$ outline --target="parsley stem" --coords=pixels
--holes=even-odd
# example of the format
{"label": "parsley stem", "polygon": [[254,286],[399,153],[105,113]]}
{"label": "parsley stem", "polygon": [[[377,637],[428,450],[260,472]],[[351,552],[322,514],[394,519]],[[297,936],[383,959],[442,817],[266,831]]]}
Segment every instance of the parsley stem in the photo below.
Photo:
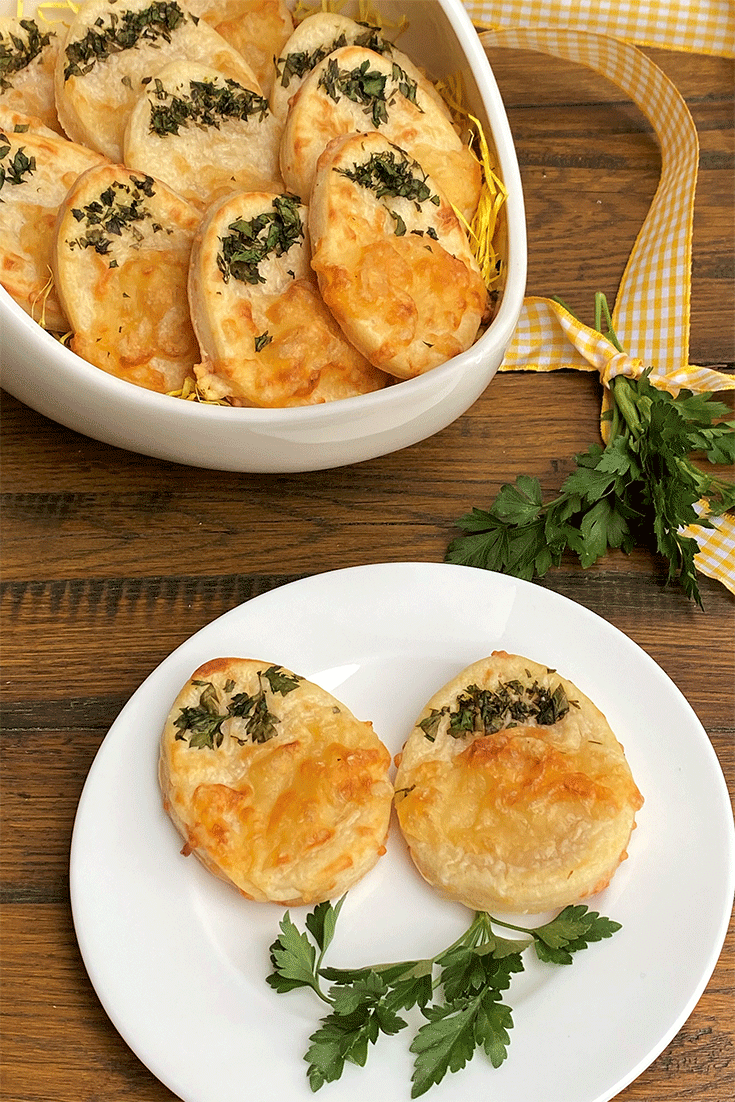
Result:
{"label": "parsley stem", "polygon": [[616,407],[617,406],[633,436],[637,439],[641,436],[642,426],[635,398],[635,383],[621,375],[614,378],[611,382],[611,389]]}
{"label": "parsley stem", "polygon": [[[619,342],[615,332],[612,326],[612,318],[608,305],[606,296],[601,292],[596,292],[595,297],[595,328],[610,341],[616,349],[620,352],[624,351]],[[606,327],[606,332],[603,333],[602,324],[602,317],[603,313]]]}
{"label": "parsley stem", "polygon": [[493,917],[491,921],[500,926],[526,934],[534,934],[532,929],[506,922],[495,917]]}

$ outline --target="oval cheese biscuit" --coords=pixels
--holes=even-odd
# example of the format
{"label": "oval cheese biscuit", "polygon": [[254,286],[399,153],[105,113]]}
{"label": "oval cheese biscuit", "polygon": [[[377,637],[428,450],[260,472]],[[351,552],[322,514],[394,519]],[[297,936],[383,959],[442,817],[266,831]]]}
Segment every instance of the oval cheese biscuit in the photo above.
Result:
{"label": "oval cheese biscuit", "polygon": [[275,61],[275,78],[270,95],[271,107],[278,118],[284,123],[292,100],[311,71],[330,54],[347,45],[357,45],[387,56],[396,63],[433,98],[442,111],[448,116],[450,111],[434,86],[406,55],[397,49],[378,27],[354,20],[339,12],[320,11],[306,17],[295,29]]}
{"label": "oval cheese biscuit", "polygon": [[359,721],[342,703],[320,687],[278,665],[242,658],[217,658],[198,668],[178,695],[165,724],[160,747],[159,777],[165,808],[185,842],[183,853],[194,853],[210,872],[236,887],[246,898],[289,905],[312,904],[342,895],[374,866],[384,851],[394,793],[389,778],[390,755],[368,722]]}
{"label": "oval cheese biscuit", "polygon": [[71,23],[58,55],[55,72],[56,101],[59,118],[69,137],[102,153],[114,162],[122,161],[125,129],[129,115],[145,84],[169,61],[188,59],[201,62],[259,92],[260,88],[252,70],[243,57],[208,24],[194,15],[181,0],[87,0]]}
{"label": "oval cheese biscuit", "polygon": [[548,668],[523,657],[499,652],[468,667],[441,689],[425,706],[403,749],[395,782],[398,819],[415,865],[427,881],[445,895],[475,909],[494,912],[538,913],[566,906],[604,889],[625,856],[637,812],[643,802],[622,749],[601,711],[570,682]]}
{"label": "oval cheese biscuit", "polygon": [[258,93],[202,64],[188,60],[172,62],[163,67],[146,87],[131,113],[124,137],[125,165],[142,172],[155,165],[157,178],[167,183],[183,197],[203,209],[224,195],[239,190],[278,189],[282,186],[278,161],[281,129],[270,110],[267,100]]}
{"label": "oval cheese biscuit", "polygon": [[312,70],[293,99],[286,122],[281,148],[281,170],[286,186],[308,202],[319,156],[333,138],[353,132],[378,132],[421,164],[467,221],[471,220],[478,202],[482,180],[481,165],[458,135],[448,117],[431,96],[394,61],[363,47],[347,46],[333,52]]}
{"label": "oval cheese biscuit", "polygon": [[186,288],[192,241],[200,220],[199,212],[160,181],[114,164],[87,170],[71,188],[60,209],[53,262],[56,287],[73,331],[70,347],[85,360],[118,377],[155,391],[168,392],[180,389],[186,379],[193,379],[193,364],[200,357],[189,314]]}
{"label": "oval cheese biscuit", "polygon": [[419,165],[379,133],[349,135],[332,142],[319,160],[310,209],[313,263],[323,298],[349,339],[374,365],[400,379],[417,376],[467,349],[475,341],[487,302],[487,290],[465,234],[453,209],[432,178]]}
{"label": "oval cheese biscuit", "polygon": [[285,0],[189,0],[189,8],[215,28],[219,34],[243,55],[255,74],[265,95],[270,92],[275,76],[274,59],[280,55],[288,39],[293,32],[293,18]]}
{"label": "oval cheese biscuit", "polygon": [[229,398],[233,404],[266,407],[282,407],[321,403],[373,391],[387,384],[387,376],[375,368],[347,341],[322,300],[310,267],[305,208],[292,196],[263,193],[244,193],[230,196],[208,212],[197,235],[192,254],[189,282],[190,310],[204,358],[195,370],[202,393],[209,399]]}
{"label": "oval cheese biscuit", "polygon": [[34,120],[0,107],[0,165],[5,183],[0,201],[0,282],[23,309],[46,329],[64,333],[68,327],[67,318],[52,279],[52,258],[57,214],[68,190],[81,174],[91,167],[105,163],[101,156],[69,141],[41,125],[36,129]]}
{"label": "oval cheese biscuit", "polygon": [[60,42],[59,37],[53,29],[43,27],[34,19],[0,16],[0,57],[2,61],[0,72],[0,104],[9,109],[35,118],[55,132],[61,133],[55,102],[54,73]]}

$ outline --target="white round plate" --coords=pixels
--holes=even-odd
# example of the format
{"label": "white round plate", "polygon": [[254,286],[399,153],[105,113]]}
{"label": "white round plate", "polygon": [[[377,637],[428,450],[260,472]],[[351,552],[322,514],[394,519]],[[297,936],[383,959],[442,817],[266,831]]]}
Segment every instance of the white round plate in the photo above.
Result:
{"label": "white round plate", "polygon": [[[180,839],[162,808],[156,775],[159,734],[175,695],[199,663],[216,656],[252,657],[282,664],[329,689],[361,718],[370,720],[393,754],[399,750],[425,700],[463,666],[500,648],[556,667],[600,706],[623,745],[645,800],[626,860],[608,889],[590,904],[624,926],[614,937],[577,954],[571,967],[543,965],[529,958],[506,995],[515,1021],[508,1060],[496,1071],[479,1052],[464,1070],[448,1076],[425,1096],[439,1102],[492,1098],[494,1102],[608,1102],[655,1059],[693,1010],[714,968],[724,940],[735,885],[735,840],[725,779],[704,729],[675,685],[638,646],[595,614],[539,586],[479,570],[445,564],[399,563],[356,567],[310,577],[259,596],[217,619],[175,650],[134,694],[106,736],[90,771],[79,805],[71,849],[71,887],[74,921],[84,961],[103,1006],[120,1034],[148,1068],[185,1102],[240,1102],[248,1096],[299,1102],[312,1098],[302,1057],[325,1006],[306,990],[277,995],[264,981],[283,908],[246,901],[180,852]],[[343,967],[434,955],[464,931],[471,913],[441,900],[417,877],[395,830],[385,858],[347,897],[327,963]],[[365,1069],[348,1064],[341,1080],[323,1087],[324,1102],[408,1102],[412,1067],[409,1029],[372,1047]],[[294,908],[291,916],[302,925],[307,910]]]}

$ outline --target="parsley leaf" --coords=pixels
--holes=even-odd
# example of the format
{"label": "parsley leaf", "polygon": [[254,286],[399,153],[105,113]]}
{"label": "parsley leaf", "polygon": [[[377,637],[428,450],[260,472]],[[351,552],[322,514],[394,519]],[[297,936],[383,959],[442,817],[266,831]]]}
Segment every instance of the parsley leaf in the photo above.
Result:
{"label": "parsley leaf", "polygon": [[[270,949],[274,970],[266,980],[279,994],[308,986],[331,1008],[312,1035],[305,1057],[308,1079],[313,1092],[341,1077],[346,1061],[364,1067],[370,1048],[382,1034],[391,1036],[408,1027],[400,1012],[417,1008],[425,1019],[409,1047],[415,1057],[411,1097],[418,1098],[450,1073],[463,1069],[479,1048],[496,1069],[507,1059],[513,1021],[511,1008],[504,1003],[502,994],[510,988],[513,975],[524,971],[523,954],[532,944],[539,959],[550,964],[571,964],[572,954],[616,932],[621,926],[582,905],[566,907],[553,921],[531,929],[503,922],[483,912],[477,912],[464,935],[435,957],[350,969],[334,969],[323,965],[324,955],[334,936],[337,918],[345,897],[336,904],[321,903],[305,918],[306,932],[300,932],[287,912],[280,925],[281,933]],[[523,938],[504,938],[494,930],[495,924],[524,934]],[[321,981],[332,983],[326,993]]]}
{"label": "parsley leaf", "polygon": [[[610,937],[621,928],[620,924],[589,910],[583,905],[570,905],[565,908],[552,920],[544,925],[525,931],[531,934],[537,956],[540,960],[550,963],[567,965],[572,963],[572,954],[585,948],[591,943]],[[526,929],[495,919],[496,923],[515,930]]]}
{"label": "parsley leaf", "polygon": [[222,743],[224,737],[221,727],[228,713],[220,714],[217,691],[211,682],[195,681],[196,686],[203,686],[197,706],[184,706],[173,723],[181,732],[174,737],[178,740],[187,740],[190,748],[203,749],[201,748],[217,749]]}
{"label": "parsley leaf", "polygon": [[316,951],[306,934],[300,932],[286,912],[280,924],[281,934],[270,948],[271,960],[274,970],[267,978],[267,983],[280,993],[302,987],[311,987],[322,997],[317,975],[315,971]]}
{"label": "parsley leaf", "polygon": [[[574,457],[575,467],[562,484],[558,497],[544,503],[539,479],[523,475],[512,484],[503,485],[488,509],[474,508],[455,523],[463,533],[448,544],[445,561],[498,571],[527,580],[542,576],[553,566],[558,566],[566,549],[575,553],[586,569],[613,548],[628,553],[635,547],[652,545],[668,564],[668,582],[678,580],[687,596],[702,606],[694,562],[699,545],[682,531],[690,523],[706,524],[694,507],[703,498],[713,514],[735,509],[735,484],[697,466],[690,458],[697,452],[715,466],[735,463],[735,421],[719,420],[729,412],[726,404],[713,400],[711,393],[695,394],[682,389],[676,397],[651,385],[648,372],[635,381],[621,375],[612,381],[613,407],[609,442],[604,448],[597,443]],[[621,349],[610,325],[610,315],[603,295],[596,296],[596,326],[601,331],[600,317],[605,312],[608,340]]]}

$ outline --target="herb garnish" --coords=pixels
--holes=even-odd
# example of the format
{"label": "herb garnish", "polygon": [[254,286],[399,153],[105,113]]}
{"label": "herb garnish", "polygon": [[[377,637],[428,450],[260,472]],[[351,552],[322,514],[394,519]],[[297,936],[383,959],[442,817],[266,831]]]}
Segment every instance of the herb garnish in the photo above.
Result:
{"label": "herb garnish", "polygon": [[226,79],[226,87],[211,81],[190,80],[188,96],[179,96],[168,91],[159,78],[154,78],[153,87],[148,90],[149,99],[163,101],[158,103],[151,102],[149,130],[161,137],[171,134],[178,134],[180,128],[192,125],[219,129],[222,120],[244,120],[257,115],[262,122],[269,112],[268,100],[230,79]]}
{"label": "herb garnish", "polygon": [[[145,200],[155,195],[153,178],[148,176],[136,177],[131,175],[129,184],[116,180],[100,194],[99,198],[80,208],[72,208],[71,212],[76,221],[83,225],[87,232],[68,242],[69,248],[93,248],[98,254],[107,255],[112,245],[112,237],[121,238],[125,231],[132,239],[134,247],[143,240],[143,234],[136,224],[153,218]],[[157,223],[151,221],[151,228],[155,233],[163,228]]]}
{"label": "herb garnish", "polygon": [[298,208],[300,203],[297,198],[283,195],[273,199],[274,210],[265,212],[249,220],[239,218],[228,226],[229,233],[221,239],[222,248],[217,257],[217,263],[226,283],[231,277],[251,284],[264,283],[266,278],[260,274],[259,266],[269,255],[282,256],[297,242],[304,239],[304,229]]}
{"label": "herb garnish", "polygon": [[418,107],[416,95],[418,85],[394,62],[392,66],[391,80],[395,86],[387,98],[388,77],[376,69],[371,69],[369,59],[364,60],[360,65],[351,70],[341,69],[336,58],[331,58],[319,79],[318,84],[334,102],[338,102],[343,96],[365,107],[365,114],[369,116],[375,128],[388,121],[388,109],[395,101],[396,91]]}
{"label": "herb garnish", "polygon": [[222,743],[224,737],[221,727],[228,715],[219,712],[219,699],[215,686],[210,682],[195,680],[194,684],[202,687],[198,705],[183,707],[173,724],[182,732],[175,736],[178,741],[186,738],[185,732],[190,732],[187,742],[190,748],[218,748]]}
{"label": "herb garnish", "polygon": [[[311,1036],[305,1058],[312,1091],[340,1078],[346,1061],[365,1066],[369,1044],[375,1044],[380,1034],[394,1035],[409,1025],[399,1013],[417,1006],[426,1021],[416,1033],[409,1049],[415,1056],[411,1098],[420,1097],[448,1073],[463,1069],[478,1049],[482,1049],[495,1069],[506,1060],[513,1023],[511,1008],[503,1002],[503,993],[509,988],[513,974],[524,971],[522,955],[532,945],[540,962],[561,965],[572,964],[572,955],[590,944],[612,936],[621,926],[582,905],[567,906],[552,921],[535,928],[524,928],[477,911],[466,933],[435,957],[348,970],[324,967],[324,956],[333,938],[344,896],[337,904],[321,903],[305,918],[306,932],[300,932],[287,911],[280,924],[280,935],[270,948],[273,971],[266,979],[278,994],[309,986],[331,1009]],[[507,939],[494,932],[493,925],[523,933],[524,939]],[[321,981],[333,984],[325,991]]]}
{"label": "herb garnish", "polygon": [[396,156],[397,151],[386,150],[379,153],[373,153],[364,161],[348,169],[337,169],[338,173],[352,180],[361,186],[374,192],[378,198],[389,197],[402,197],[415,203],[417,210],[425,200],[437,206],[441,204],[439,196],[432,193],[426,182],[426,175],[419,164],[404,155]]}
{"label": "herb garnish", "polygon": [[10,31],[0,39],[0,91],[6,91],[14,86],[9,78],[11,74],[19,72],[28,66],[43,50],[51,42],[52,32],[41,32],[34,19],[24,19],[19,20],[19,24],[26,34],[25,39],[21,36]]}
{"label": "herb garnish", "polygon": [[[445,561],[499,571],[529,580],[559,565],[565,548],[575,552],[586,569],[612,548],[629,553],[636,545],[652,545],[668,562],[668,583],[677,577],[686,595],[703,608],[693,560],[700,547],[681,530],[691,524],[708,525],[694,507],[701,498],[708,501],[712,515],[735,509],[735,484],[698,468],[688,456],[699,451],[713,464],[735,463],[735,421],[716,421],[730,412],[725,403],[713,401],[710,393],[695,394],[683,387],[676,397],[651,385],[648,371],[636,380],[618,375],[611,384],[613,402],[609,440],[604,448],[597,443],[574,457],[576,466],[563,483],[558,497],[544,503],[539,479],[525,475],[503,486],[488,510],[475,508],[455,523],[466,533],[450,542]],[[602,332],[601,315],[604,311],[607,338],[622,352],[612,328],[605,295],[596,295],[596,328]]]}
{"label": "herb garnish", "polygon": [[254,341],[254,348],[256,353],[262,351],[262,349],[272,342],[273,338],[271,334],[267,330],[260,334],[255,336]]}
{"label": "herb garnish", "polygon": [[[283,696],[296,689],[302,679],[297,675],[288,673],[278,666],[273,665],[257,673],[259,688],[255,694],[238,693],[231,696],[225,711],[220,712],[220,699],[216,688],[211,681],[194,680],[192,684],[203,687],[197,706],[183,706],[173,724],[181,731],[174,738],[186,741],[191,749],[207,748],[216,749],[221,746],[224,738],[222,726],[226,719],[236,718],[245,720],[245,732],[252,742],[262,743],[274,737],[279,719],[270,710],[267,702],[265,680],[271,693]],[[224,687],[225,694],[230,694],[235,683],[228,679]],[[243,745],[246,741],[233,735],[236,741]]]}
{"label": "herb garnish", "polygon": [[67,62],[64,72],[64,79],[85,74],[92,70],[97,63],[105,61],[112,55],[136,47],[141,40],[154,44],[162,37],[166,42],[171,42],[171,34],[189,18],[198,23],[197,17],[184,12],[174,0],[153,0],[149,7],[139,11],[126,11],[119,15],[112,10],[106,17],[100,16],[83,37],[70,42],[64,50]]}
{"label": "herb garnish", "polygon": [[[282,87],[287,88],[294,77],[301,78],[311,71],[329,55],[339,49],[348,45],[348,39],[344,33],[338,36],[328,45],[321,46],[312,51],[295,51],[276,60],[276,72]],[[383,38],[378,29],[365,24],[366,30],[352,40],[352,44],[366,48],[383,55],[391,55],[393,46],[389,41]]]}
{"label": "herb garnish", "polygon": [[21,185],[36,169],[36,161],[34,156],[28,157],[25,153],[23,147],[18,148],[11,159],[8,155],[12,147],[10,142],[5,133],[0,132],[0,162],[6,163],[0,163],[0,191],[6,183],[13,185]]}
{"label": "herb garnish", "polygon": [[433,709],[418,725],[430,741],[434,741],[441,719],[445,715],[449,716],[447,731],[454,738],[463,737],[467,732],[489,734],[533,720],[540,726],[551,726],[561,720],[569,711],[570,703],[577,707],[576,701],[570,702],[560,682],[554,689],[540,685],[535,679],[530,685],[515,679],[507,682],[499,682],[496,689],[480,688],[475,683],[468,686],[458,696],[454,710],[446,706],[440,709]]}
{"label": "herb garnish", "polygon": [[[337,173],[350,179],[365,189],[373,191],[378,199],[401,197],[413,202],[417,210],[421,210],[421,203],[428,201],[438,207],[441,201],[437,194],[432,193],[426,182],[426,175],[420,165],[399,151],[386,150],[379,153],[373,153],[365,160],[347,169],[336,169]],[[403,237],[407,231],[406,223],[398,212],[387,209],[394,223],[394,235]],[[438,240],[436,230],[431,226],[424,230],[411,230],[413,234],[426,235]]]}

